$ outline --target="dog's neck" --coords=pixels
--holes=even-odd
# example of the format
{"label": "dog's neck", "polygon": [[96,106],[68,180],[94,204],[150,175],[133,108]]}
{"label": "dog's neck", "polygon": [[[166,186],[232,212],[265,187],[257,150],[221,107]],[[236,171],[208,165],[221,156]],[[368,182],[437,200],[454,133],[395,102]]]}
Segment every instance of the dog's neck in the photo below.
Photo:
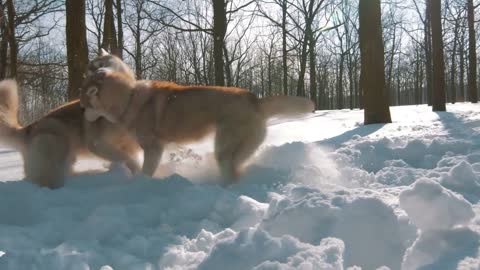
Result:
{"label": "dog's neck", "polygon": [[134,99],[136,98],[135,91],[131,91],[128,97],[128,100],[125,107],[124,111],[120,114],[118,120],[119,118],[120,123],[121,123],[126,126],[129,127],[132,125],[133,121],[138,113],[139,112],[135,110],[132,105],[134,103]]}

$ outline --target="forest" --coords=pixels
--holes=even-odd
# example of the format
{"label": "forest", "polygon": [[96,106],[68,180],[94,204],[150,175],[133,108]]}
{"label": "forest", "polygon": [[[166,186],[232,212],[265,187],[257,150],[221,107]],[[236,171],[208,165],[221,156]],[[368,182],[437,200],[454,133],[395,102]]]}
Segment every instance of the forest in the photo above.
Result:
{"label": "forest", "polygon": [[391,122],[387,106],[419,104],[433,105],[433,110],[445,110],[445,103],[469,101],[475,103],[478,98],[477,42],[479,31],[477,22],[479,2],[471,0],[348,0],[79,0],[0,0],[0,79],[15,78],[20,84],[21,122],[30,123],[51,109],[77,97],[87,63],[103,48],[120,57],[134,69],[138,79],[163,80],[192,85],[222,85],[246,88],[260,96],[284,94],[310,97],[320,110],[365,108],[366,123]]}

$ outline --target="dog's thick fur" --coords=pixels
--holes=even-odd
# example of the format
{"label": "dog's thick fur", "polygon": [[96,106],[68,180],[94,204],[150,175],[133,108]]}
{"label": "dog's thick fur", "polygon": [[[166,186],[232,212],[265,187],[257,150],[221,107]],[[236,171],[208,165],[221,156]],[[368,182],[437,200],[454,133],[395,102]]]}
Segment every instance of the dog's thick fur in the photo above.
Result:
{"label": "dog's thick fur", "polygon": [[108,52],[101,48],[100,54],[88,63],[87,70],[87,77],[86,81],[97,73],[100,72],[114,71],[123,73],[124,75],[132,80],[135,80],[135,75],[132,69],[125,63],[121,59],[114,55],[109,54]]}
{"label": "dog's thick fur", "polygon": [[126,129],[120,125],[112,123],[103,118],[95,117],[96,121],[90,122],[85,120],[85,109],[81,107],[79,100],[68,103],[52,111],[37,121],[25,127],[20,126],[17,119],[18,105],[17,83],[12,80],[0,81],[0,141],[18,150],[23,157],[25,178],[41,186],[52,188],[58,188],[64,185],[64,179],[71,171],[76,158],[82,155],[92,154],[113,162],[124,162],[133,171],[141,170],[136,157],[141,149],[134,138],[130,136]]}
{"label": "dog's thick fur", "polygon": [[143,172],[149,175],[153,174],[159,162],[164,145],[171,142],[181,143],[195,141],[209,133],[215,131],[215,156],[221,173],[225,180],[229,181],[237,179],[245,162],[255,151],[264,139],[266,132],[266,119],[275,116],[290,116],[313,112],[315,106],[307,98],[279,96],[258,99],[253,93],[246,90],[232,87],[182,86],[173,83],[153,81],[134,81],[124,74],[117,72],[99,72],[97,77],[93,76],[87,84],[86,91],[81,92],[81,101],[84,106],[92,108],[109,120],[123,124],[135,135],[145,154]]}

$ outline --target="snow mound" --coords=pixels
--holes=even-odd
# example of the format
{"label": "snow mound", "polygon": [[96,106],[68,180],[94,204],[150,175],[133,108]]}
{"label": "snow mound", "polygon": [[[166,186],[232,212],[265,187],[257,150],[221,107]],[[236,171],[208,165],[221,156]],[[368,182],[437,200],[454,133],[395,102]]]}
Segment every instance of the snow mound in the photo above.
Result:
{"label": "snow mound", "polygon": [[445,187],[449,189],[457,192],[463,195],[467,199],[471,202],[477,202],[480,195],[480,189],[479,178],[475,173],[471,164],[467,161],[462,161],[451,168],[447,174],[440,179],[440,183]]}
{"label": "snow mound", "polygon": [[324,193],[320,190],[300,188],[293,188],[289,194],[273,199],[270,205],[265,218],[260,226],[275,236],[291,235],[303,242],[317,244],[326,237],[335,237],[343,240],[345,244],[345,266],[357,265],[367,269],[375,269],[382,266],[386,266],[399,270],[403,254],[406,248],[403,238],[401,225],[392,209],[382,201],[376,198],[350,193],[344,190],[339,190],[332,193]]}
{"label": "snow mound", "polygon": [[[400,205],[407,213],[413,223],[420,229],[418,237],[405,254],[401,268],[405,270],[426,269],[456,269],[458,263],[467,257],[476,255],[478,250],[480,237],[478,233],[467,227],[474,216],[471,204],[461,196],[443,187],[432,179],[419,179],[411,188],[404,191],[400,195]],[[472,176],[471,169],[464,161],[452,168],[451,173],[446,177],[442,181],[447,184],[458,184]]]}
{"label": "snow mound", "polygon": [[103,266],[108,266],[114,269],[147,269],[155,264],[168,246],[179,242],[179,236],[193,237],[203,230],[217,232],[230,228],[238,231],[254,226],[259,223],[267,209],[268,205],[229,191],[216,185],[195,185],[176,174],[162,181],[139,177],[131,179],[121,171],[111,171],[106,173],[79,177],[69,180],[64,188],[57,190],[39,188],[25,181],[15,181],[0,183],[0,192],[2,200],[0,207],[0,245],[4,254],[0,258],[0,269],[98,269]]}
{"label": "snow mound", "polygon": [[291,236],[272,237],[266,231],[251,228],[237,233],[228,229],[217,234],[202,231],[196,238],[191,240],[185,239],[181,245],[170,247],[166,253],[159,262],[159,269],[180,270],[196,269],[201,270],[222,270],[227,268],[234,270],[252,269],[256,270],[319,269],[332,270],[341,269],[343,264],[342,256],[344,249],[343,241],[333,238],[323,239],[318,246],[302,243]]}
{"label": "snow mound", "polygon": [[439,161],[446,155],[467,152],[472,146],[472,142],[461,140],[449,140],[436,138],[432,140],[428,140],[424,138],[398,142],[386,137],[376,140],[362,140],[352,145],[348,145],[337,150],[338,153],[344,153],[349,155],[346,158],[350,163],[362,168],[369,172],[377,172],[384,168],[388,167],[392,165],[396,167],[408,167],[424,169],[434,169]]}
{"label": "snow mound", "polygon": [[[460,261],[468,256],[477,256],[479,241],[479,234],[466,227],[459,227],[448,230],[422,231],[417,239],[412,246],[406,252],[402,266],[402,270],[412,270],[421,269],[425,270],[450,269],[456,269]],[[473,264],[466,261],[462,263],[466,266]]]}
{"label": "snow mound", "polygon": [[464,199],[461,195],[458,195],[446,189],[436,182],[429,179],[420,179],[413,184],[412,188],[406,190],[401,193],[399,199],[401,208],[405,210],[412,221],[420,230],[434,230],[449,229],[457,225],[466,225],[475,216],[471,204]]}

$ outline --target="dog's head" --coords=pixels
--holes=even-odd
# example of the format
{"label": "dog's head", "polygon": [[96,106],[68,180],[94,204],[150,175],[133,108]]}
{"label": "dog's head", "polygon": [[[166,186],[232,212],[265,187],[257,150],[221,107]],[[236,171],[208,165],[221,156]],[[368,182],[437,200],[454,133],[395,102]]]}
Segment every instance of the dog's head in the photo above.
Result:
{"label": "dog's head", "polygon": [[131,68],[118,57],[114,55],[110,54],[103,49],[102,48],[97,57],[90,61],[87,66],[86,75],[87,78],[94,75],[98,70],[106,70],[124,73],[128,77],[132,79],[130,80],[135,80],[135,75]]}
{"label": "dog's head", "polygon": [[[107,95],[114,97],[117,95],[109,93],[118,87],[122,90],[127,89],[126,85],[135,83],[135,75],[128,65],[124,63],[121,59],[114,55],[110,54],[103,49],[101,50],[96,58],[89,62],[80,93],[80,105],[85,108],[85,118],[89,121],[94,121],[102,116],[106,117],[110,121],[114,122],[115,118],[107,112],[108,109],[117,106],[103,106],[104,102],[108,105],[110,99],[105,98],[105,101],[100,100],[102,96]],[[117,77],[118,84],[112,81],[112,77]]]}
{"label": "dog's head", "polygon": [[132,81],[130,77],[121,72],[113,72],[108,70],[104,72],[97,72],[85,80],[84,85],[80,93],[80,105],[86,109],[85,116],[87,120],[92,121],[101,116],[114,123],[119,122],[123,115],[126,111],[135,87],[135,81]]}

